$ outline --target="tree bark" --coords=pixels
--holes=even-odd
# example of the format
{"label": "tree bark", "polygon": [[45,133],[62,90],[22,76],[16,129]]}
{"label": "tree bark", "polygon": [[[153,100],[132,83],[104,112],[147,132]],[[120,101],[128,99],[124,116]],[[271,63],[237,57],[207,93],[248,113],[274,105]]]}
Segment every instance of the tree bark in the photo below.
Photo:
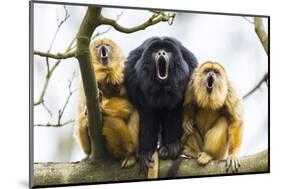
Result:
{"label": "tree bark", "polygon": [[[94,164],[80,163],[34,163],[34,182],[35,186],[59,185],[66,184],[98,183],[114,181],[123,181],[142,180],[146,179],[145,175],[139,175],[138,173],[137,166],[127,169],[120,169],[120,162],[112,160],[108,160],[104,161],[98,161]],[[195,159],[184,159],[178,171],[178,177],[202,176],[224,174],[234,174],[231,172],[226,172],[225,161],[212,161],[205,166],[200,166]],[[268,149],[254,155],[246,156],[241,158],[241,166],[238,173],[246,173],[267,172],[269,171],[268,158]],[[165,178],[170,167],[173,161],[169,160],[162,161],[161,159],[160,163],[159,178]]]}

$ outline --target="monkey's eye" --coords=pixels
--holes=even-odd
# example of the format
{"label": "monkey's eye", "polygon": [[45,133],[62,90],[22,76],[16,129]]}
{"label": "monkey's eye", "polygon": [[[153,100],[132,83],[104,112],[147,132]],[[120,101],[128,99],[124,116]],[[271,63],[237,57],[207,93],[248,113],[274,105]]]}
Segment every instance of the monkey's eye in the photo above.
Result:
{"label": "monkey's eye", "polygon": [[217,70],[214,70],[214,72],[217,76],[218,75],[221,73]]}
{"label": "monkey's eye", "polygon": [[210,69],[205,69],[204,73],[206,74],[210,72],[211,71],[213,70]]}

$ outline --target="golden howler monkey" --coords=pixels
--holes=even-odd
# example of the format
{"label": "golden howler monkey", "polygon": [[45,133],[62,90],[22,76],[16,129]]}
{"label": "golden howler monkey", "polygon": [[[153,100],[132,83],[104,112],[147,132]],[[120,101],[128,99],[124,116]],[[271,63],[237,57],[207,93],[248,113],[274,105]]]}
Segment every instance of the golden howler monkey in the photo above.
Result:
{"label": "golden howler monkey", "polygon": [[[133,165],[135,161],[135,154],[138,144],[138,127],[139,121],[138,114],[126,98],[125,89],[123,86],[123,80],[124,76],[123,71],[125,66],[124,63],[125,59],[123,53],[116,43],[108,39],[104,39],[100,40],[97,40],[90,45],[91,61],[94,66],[98,86],[101,96],[100,103],[102,114],[102,133],[105,138],[106,146],[108,151],[114,158],[123,160],[122,167],[127,167]],[[87,156],[90,154],[90,139],[88,133],[88,124],[86,112],[87,112],[83,87],[81,83],[80,92],[80,98],[76,122],[75,135],[81,145],[84,152]]]}
{"label": "golden howler monkey", "polygon": [[[241,99],[240,98],[234,89],[222,65],[215,62],[207,61],[194,71],[185,94],[183,123],[184,133],[182,140],[183,146],[184,147],[182,152],[183,156],[197,159],[198,163],[205,165],[211,160],[226,160],[227,166],[227,170],[237,171],[240,165],[240,162],[238,158],[238,153],[241,145],[243,124]],[[178,158],[168,173],[168,177],[174,176],[182,158]]]}

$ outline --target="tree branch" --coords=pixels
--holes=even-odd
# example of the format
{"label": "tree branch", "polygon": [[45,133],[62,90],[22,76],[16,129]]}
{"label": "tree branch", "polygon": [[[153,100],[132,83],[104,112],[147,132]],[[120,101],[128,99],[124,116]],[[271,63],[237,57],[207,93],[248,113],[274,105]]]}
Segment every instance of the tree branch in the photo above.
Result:
{"label": "tree branch", "polygon": [[255,31],[259,39],[263,46],[263,47],[267,54],[268,56],[268,37],[267,33],[266,33],[262,22],[262,18],[256,17],[254,19]]}
{"label": "tree branch", "polygon": [[132,33],[138,31],[143,30],[152,25],[154,25],[160,22],[164,22],[173,23],[174,17],[175,19],[175,14],[167,15],[163,12],[161,11],[157,13],[155,13],[145,22],[144,23],[137,26],[131,28],[127,28],[120,25],[116,22],[116,20],[111,19],[101,16],[100,21],[101,19],[101,24],[111,25],[114,28],[118,31],[120,32],[127,33]]}
{"label": "tree branch", "polygon": [[[256,17],[254,19],[255,31],[266,53],[268,56],[268,36],[265,31],[264,28],[262,21],[262,18]],[[255,92],[256,90],[260,88],[261,85],[265,82],[267,85],[268,81],[268,73],[266,73],[263,77],[257,84],[256,86],[243,96],[243,99],[245,99]],[[245,16],[244,18],[246,19]]]}
{"label": "tree branch", "polygon": [[[140,180],[144,180],[146,176],[138,174],[137,165],[129,169],[120,169],[120,162],[106,160],[108,161],[99,161],[94,164],[80,163],[34,163],[34,176],[35,186],[59,185],[66,184],[89,183],[99,182],[120,181]],[[226,174],[233,174],[233,173],[225,171],[225,161],[212,161],[205,166],[199,165],[195,159],[191,160],[187,159],[182,161],[181,165],[178,171],[178,177],[199,176]],[[268,172],[268,149],[254,155],[246,156],[241,158],[241,166],[238,173],[264,172]],[[161,160],[160,163],[159,178],[165,178],[172,163],[172,160]]]}
{"label": "tree branch", "polygon": [[267,84],[268,78],[268,73],[266,73],[263,77],[257,84],[256,86],[243,96],[243,99],[245,99],[255,92],[258,88],[259,89],[264,82]]}
{"label": "tree branch", "polygon": [[57,59],[66,59],[70,58],[75,57],[75,51],[70,52],[60,53],[55,54],[46,52],[34,51],[34,55],[38,55],[38,56],[50,58]]}
{"label": "tree branch", "polygon": [[83,85],[85,97],[86,100],[89,131],[91,146],[91,153],[88,160],[95,161],[102,159],[105,155],[105,148],[104,139],[101,133],[102,133],[101,127],[102,125],[101,114],[98,100],[99,98],[96,79],[93,66],[91,63],[89,45],[90,45],[91,37],[96,28],[100,25],[101,8],[89,6],[81,24],[77,36],[76,58],[78,59]]}

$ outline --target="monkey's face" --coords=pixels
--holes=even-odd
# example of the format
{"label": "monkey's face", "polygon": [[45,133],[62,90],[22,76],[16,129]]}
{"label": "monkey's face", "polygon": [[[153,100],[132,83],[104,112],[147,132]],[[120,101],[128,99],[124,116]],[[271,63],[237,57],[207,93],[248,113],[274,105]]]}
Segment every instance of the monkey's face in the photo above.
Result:
{"label": "monkey's face", "polygon": [[212,92],[213,88],[215,88],[215,85],[218,85],[218,77],[220,77],[220,72],[216,69],[206,69],[205,71],[204,69],[206,88],[207,92],[210,93]]}
{"label": "monkey's face", "polygon": [[168,49],[164,49],[160,48],[161,49],[155,50],[152,54],[152,58],[153,56],[155,66],[157,79],[161,82],[166,82],[169,76],[169,68],[172,63],[172,51],[171,53]]}
{"label": "monkey's face", "polygon": [[123,54],[120,49],[117,45],[116,43],[109,39],[98,39],[93,42],[90,47],[92,59],[93,64],[101,64],[98,66],[101,66],[105,68],[108,68],[117,65],[111,65],[115,62],[123,62]]}
{"label": "monkey's face", "polygon": [[227,77],[224,69],[220,64],[213,62],[208,61],[200,66],[195,72],[193,78],[193,86],[197,103],[203,108],[208,108],[215,109],[219,108],[223,105],[227,95],[228,85],[227,81]]}

